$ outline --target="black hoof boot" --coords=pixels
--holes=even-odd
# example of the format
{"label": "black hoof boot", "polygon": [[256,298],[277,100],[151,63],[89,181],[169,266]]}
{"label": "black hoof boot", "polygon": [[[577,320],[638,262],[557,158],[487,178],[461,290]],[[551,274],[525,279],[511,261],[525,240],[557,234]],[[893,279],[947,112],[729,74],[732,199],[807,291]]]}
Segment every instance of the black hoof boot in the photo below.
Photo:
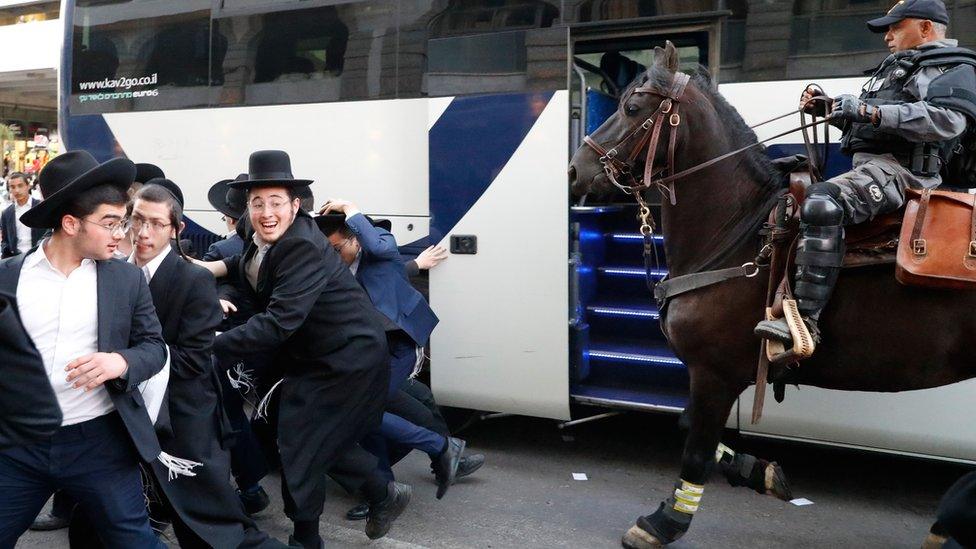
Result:
{"label": "black hoof boot", "polygon": [[730,485],[748,487],[763,495],[771,495],[779,499],[786,501],[793,499],[791,488],[781,467],[776,463],[757,458],[748,454],[736,453],[734,458],[730,462],[723,460],[719,462],[720,467]]}
{"label": "black hoof boot", "polygon": [[622,546],[628,549],[647,549],[663,547],[681,538],[687,532],[693,516],[674,510],[671,505],[662,502],[657,510],[651,515],[639,517],[636,522],[625,534],[622,539]]}

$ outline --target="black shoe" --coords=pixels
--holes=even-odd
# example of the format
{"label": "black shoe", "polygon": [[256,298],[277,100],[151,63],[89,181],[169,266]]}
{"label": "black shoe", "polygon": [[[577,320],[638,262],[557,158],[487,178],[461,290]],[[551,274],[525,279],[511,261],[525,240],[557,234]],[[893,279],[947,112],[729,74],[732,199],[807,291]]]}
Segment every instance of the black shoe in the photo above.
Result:
{"label": "black shoe", "polygon": [[475,455],[463,456],[460,460],[456,474],[456,479],[465,477],[473,473],[483,466],[485,462],[485,456],[482,454],[473,454]]}
{"label": "black shoe", "polygon": [[370,506],[370,511],[366,521],[365,534],[372,540],[378,539],[386,535],[396,518],[403,512],[410,500],[412,491],[409,485],[397,482],[389,482],[388,487],[388,497],[380,504]]}
{"label": "black shoe", "polygon": [[368,502],[363,502],[349,509],[346,514],[347,520],[356,521],[367,519],[370,509]]}
{"label": "black shoe", "polygon": [[466,443],[464,440],[453,437],[447,438],[447,447],[433,462],[433,468],[438,487],[436,494],[436,499],[441,499],[449,488],[453,483],[456,477],[458,468]]}
{"label": "black shoe", "polygon": [[764,320],[758,323],[754,330],[754,334],[761,338],[780,342],[784,345],[786,349],[791,349],[793,345],[792,333],[785,318],[777,318],[770,320]]}
{"label": "black shoe", "polygon": [[238,495],[248,515],[254,515],[266,509],[270,504],[270,499],[266,491],[259,485],[244,491],[238,490]]}
{"label": "black shoe", "polygon": [[61,517],[48,513],[43,515],[39,515],[31,525],[29,529],[33,531],[52,531],[67,528],[70,522],[70,517]]}

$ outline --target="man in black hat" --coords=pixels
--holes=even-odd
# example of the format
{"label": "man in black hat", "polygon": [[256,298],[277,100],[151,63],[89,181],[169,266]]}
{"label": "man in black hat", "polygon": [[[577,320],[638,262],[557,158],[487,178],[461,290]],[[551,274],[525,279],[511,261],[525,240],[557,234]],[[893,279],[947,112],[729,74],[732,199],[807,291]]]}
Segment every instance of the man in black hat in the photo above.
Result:
{"label": "man in black hat", "polygon": [[[379,424],[384,407],[388,377],[386,344],[382,324],[369,299],[318,230],[308,213],[301,209],[297,188],[312,182],[293,178],[288,154],[282,151],[257,151],[250,156],[248,180],[231,182],[230,186],[246,189],[249,218],[255,234],[243,254],[212,265],[216,274],[246,283],[254,292],[260,310],[245,323],[216,337],[215,352],[223,363],[230,364],[255,352],[276,352],[273,368],[280,377],[277,428],[286,514],[295,522],[294,541],[306,547],[322,547],[317,525],[324,506],[326,473],[342,455],[355,450],[357,441]],[[373,476],[366,477],[361,488],[372,505],[366,529],[369,538],[382,537],[410,499],[409,487]]]}
{"label": "man in black hat", "polygon": [[[829,115],[830,123],[843,130],[842,152],[853,156],[853,169],[827,181],[811,184],[801,211],[801,233],[796,256],[796,305],[814,341],[820,340],[817,320],[834,288],[844,256],[844,228],[899,209],[905,203],[905,188],[930,189],[939,185],[968,128],[976,128],[976,52],[957,46],[957,41],[944,36],[949,20],[943,0],[901,0],[884,16],[866,23],[872,32],[883,33],[890,53],[858,95],[844,94],[829,100],[808,87],[801,101],[801,108]],[[758,336],[783,343],[787,351],[793,348],[793,337],[784,318],[760,322],[754,331]]]}
{"label": "man in black hat", "polygon": [[127,191],[136,172],[133,163],[121,158],[100,164],[85,151],[71,151],[54,158],[42,171],[38,180],[45,198],[21,218],[29,226],[54,230],[33,252],[0,262],[0,290],[16,296],[19,303],[31,303],[20,312],[24,327],[39,351],[63,415],[61,427],[52,437],[31,445],[0,451],[0,547],[12,547],[54,490],[59,488],[79,503],[79,507],[107,545],[123,547],[163,547],[149,526],[138,462],[160,460],[174,473],[189,473],[191,464],[162,452],[137,385],[160,371],[167,357],[149,290],[139,269],[111,258],[127,228],[124,218]]}
{"label": "man in black hat", "polygon": [[[226,179],[216,183],[208,190],[208,202],[220,213],[228,231],[223,239],[213,243],[202,258],[205,261],[215,261],[234,256],[243,252],[244,242],[237,230],[238,222],[246,211],[246,197],[244,191],[238,188],[232,188],[227,185],[235,180]],[[240,174],[236,180],[243,180],[247,178],[247,174]]]}

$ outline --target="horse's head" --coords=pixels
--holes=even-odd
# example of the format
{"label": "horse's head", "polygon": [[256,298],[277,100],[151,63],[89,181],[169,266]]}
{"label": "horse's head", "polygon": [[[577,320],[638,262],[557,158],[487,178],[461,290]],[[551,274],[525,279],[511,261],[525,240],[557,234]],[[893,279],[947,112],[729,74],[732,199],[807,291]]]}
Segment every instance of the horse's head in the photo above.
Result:
{"label": "horse's head", "polygon": [[652,166],[656,168],[665,166],[670,132],[678,130],[677,123],[680,119],[669,114],[683,92],[687,78],[678,72],[678,53],[669,40],[664,48],[655,48],[655,63],[622,93],[617,111],[597,129],[575,153],[569,167],[569,180],[574,195],[579,196],[589,192],[604,194],[613,189],[613,180],[623,185],[632,185],[642,178],[647,162],[647,153],[655,125],[671,125],[670,130],[659,130],[660,138]]}

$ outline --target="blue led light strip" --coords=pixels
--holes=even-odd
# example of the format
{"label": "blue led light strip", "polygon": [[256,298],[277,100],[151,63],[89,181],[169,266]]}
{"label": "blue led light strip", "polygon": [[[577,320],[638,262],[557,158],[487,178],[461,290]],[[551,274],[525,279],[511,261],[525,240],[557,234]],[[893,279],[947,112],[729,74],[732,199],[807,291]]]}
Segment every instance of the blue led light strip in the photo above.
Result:
{"label": "blue led light strip", "polygon": [[620,361],[664,365],[683,366],[683,364],[677,357],[659,356],[633,353],[610,351],[596,351],[592,350],[588,353],[591,358],[597,358]]}
{"label": "blue led light strip", "polygon": [[658,311],[650,309],[619,308],[615,307],[590,306],[586,308],[590,312],[601,315],[631,317],[638,317],[659,319],[660,315]]}
{"label": "blue led light strip", "polygon": [[[645,270],[641,268],[613,267],[599,267],[599,271],[604,274],[613,275],[630,276],[641,277],[645,276]],[[667,274],[667,270],[651,270],[651,275],[655,277],[663,277]]]}
{"label": "blue led light strip", "polygon": [[[613,240],[628,241],[635,241],[639,242],[643,241],[643,235],[636,233],[613,233],[609,235]],[[653,235],[652,238],[654,241],[663,242],[664,238],[663,235]]]}

